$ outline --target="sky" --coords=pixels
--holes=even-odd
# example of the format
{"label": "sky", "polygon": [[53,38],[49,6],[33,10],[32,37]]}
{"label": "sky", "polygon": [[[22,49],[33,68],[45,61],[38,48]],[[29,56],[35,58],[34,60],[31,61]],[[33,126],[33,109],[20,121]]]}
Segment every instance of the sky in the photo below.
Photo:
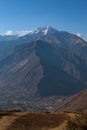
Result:
{"label": "sky", "polygon": [[27,34],[28,30],[31,30],[35,28],[48,25],[49,26],[51,26],[59,30],[60,31],[67,31],[71,33],[77,34],[78,36],[82,37],[87,40],[87,0],[0,0],[0,34],[14,34],[18,32],[22,32],[23,34],[24,30]]}

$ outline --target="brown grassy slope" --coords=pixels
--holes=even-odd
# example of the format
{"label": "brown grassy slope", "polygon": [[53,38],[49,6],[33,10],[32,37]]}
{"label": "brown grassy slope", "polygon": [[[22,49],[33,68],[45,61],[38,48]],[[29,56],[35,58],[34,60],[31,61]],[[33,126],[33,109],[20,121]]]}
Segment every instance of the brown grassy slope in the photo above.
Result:
{"label": "brown grassy slope", "polygon": [[9,130],[17,130],[15,129],[22,130],[35,130],[39,129],[37,130],[44,128],[49,128],[47,129],[52,128],[53,128],[57,127],[62,124],[65,120],[69,119],[69,117],[64,114],[44,114],[46,113],[39,114],[35,113],[37,114],[33,113],[29,114],[31,113],[28,114],[23,116],[22,116],[16,119],[11,125],[8,129]]}
{"label": "brown grassy slope", "polygon": [[37,113],[21,112],[0,112],[0,130],[87,130],[87,113]]}
{"label": "brown grassy slope", "polygon": [[0,113],[0,130],[7,130],[7,129],[14,121],[14,119],[15,121],[17,117],[18,118],[20,116],[24,115],[26,113],[21,112],[23,113],[17,112],[3,111],[1,112]]}
{"label": "brown grassy slope", "polygon": [[71,96],[62,103],[59,107],[57,105],[56,107],[56,111],[73,111],[80,112],[87,111],[87,90],[83,90],[85,91],[82,91],[79,93],[72,96]]}
{"label": "brown grassy slope", "polygon": [[70,119],[67,123],[66,126],[66,130],[87,130],[87,113],[80,113],[76,115],[75,118]]}
{"label": "brown grassy slope", "polygon": [[24,112],[11,112],[9,113],[10,112],[3,114],[1,112],[0,117],[1,115],[0,122],[0,130],[48,130],[53,129],[60,126],[63,123],[67,120],[71,119],[70,118],[66,113],[32,113],[26,112],[28,113]]}

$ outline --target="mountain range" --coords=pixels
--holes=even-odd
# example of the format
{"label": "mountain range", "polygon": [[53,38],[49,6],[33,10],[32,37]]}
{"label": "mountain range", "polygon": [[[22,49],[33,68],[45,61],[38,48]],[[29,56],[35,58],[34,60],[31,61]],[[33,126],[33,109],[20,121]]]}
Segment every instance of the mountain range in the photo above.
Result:
{"label": "mountain range", "polygon": [[[1,40],[1,36],[0,39],[0,91],[0,95],[1,103],[2,105],[4,101],[5,102],[3,106],[3,107],[7,105],[7,103],[9,107],[16,106],[20,106],[20,102],[24,104],[24,103],[29,101],[29,99],[39,98],[54,97],[52,96],[62,97],[66,97],[72,95],[81,91],[82,90],[87,89],[87,42],[85,41],[81,38],[73,34],[63,31],[59,31],[53,28],[54,27],[44,26],[46,27],[41,27],[36,29],[28,34],[24,36],[12,36],[8,41],[7,39]],[[11,101],[11,104],[7,102]],[[13,100],[16,104],[14,105]]]}

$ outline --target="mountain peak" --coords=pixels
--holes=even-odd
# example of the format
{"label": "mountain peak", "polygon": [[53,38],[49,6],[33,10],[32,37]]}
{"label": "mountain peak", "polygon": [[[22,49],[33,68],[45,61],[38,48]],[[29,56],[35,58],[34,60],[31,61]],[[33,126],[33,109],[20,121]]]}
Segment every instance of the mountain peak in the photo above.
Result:
{"label": "mountain peak", "polygon": [[48,26],[44,26],[42,27],[36,28],[33,32],[37,34],[42,32],[45,36],[48,32],[49,27]]}
{"label": "mountain peak", "polygon": [[56,31],[57,31],[57,30],[50,26],[45,26],[37,28],[32,32],[36,34],[40,34],[40,33],[44,35],[47,35],[48,33],[52,33]]}
{"label": "mountain peak", "polygon": [[[39,36],[43,36],[48,34],[52,34],[57,31],[57,30],[50,26],[41,26],[43,27],[39,27],[33,30],[30,30],[22,32],[22,34],[19,34],[18,37],[26,36],[26,35],[35,37]],[[27,33],[26,34],[26,32],[27,32]]]}

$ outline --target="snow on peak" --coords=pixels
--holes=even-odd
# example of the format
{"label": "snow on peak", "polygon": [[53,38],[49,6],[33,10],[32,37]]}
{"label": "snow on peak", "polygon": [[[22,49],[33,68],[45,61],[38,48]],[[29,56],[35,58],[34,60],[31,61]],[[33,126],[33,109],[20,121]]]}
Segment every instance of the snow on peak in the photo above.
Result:
{"label": "snow on peak", "polygon": [[30,31],[31,30],[26,30],[18,31],[18,35],[19,37],[27,35],[38,35],[42,36],[43,35],[47,35],[48,31],[52,29],[52,27],[46,26],[42,26],[44,27],[40,27]]}
{"label": "snow on peak", "polygon": [[43,26],[45,27],[36,28],[33,32],[36,34],[43,33],[41,34],[46,35],[48,32],[48,26]]}
{"label": "snow on peak", "polygon": [[46,27],[43,31],[45,36],[48,32],[49,27],[47,25]]}

